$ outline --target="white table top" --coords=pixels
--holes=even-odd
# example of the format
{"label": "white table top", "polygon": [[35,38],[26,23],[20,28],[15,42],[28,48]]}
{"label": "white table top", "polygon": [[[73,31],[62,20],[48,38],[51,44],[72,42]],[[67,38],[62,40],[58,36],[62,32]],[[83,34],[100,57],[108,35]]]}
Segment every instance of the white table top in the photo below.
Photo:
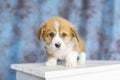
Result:
{"label": "white table top", "polygon": [[116,69],[120,69],[120,61],[87,61],[85,65],[78,65],[78,67],[73,68],[69,68],[65,67],[63,63],[60,63],[56,66],[48,67],[44,65],[46,64],[42,63],[35,63],[19,64],[15,64],[11,65],[11,68],[17,70],[17,71],[21,71],[27,73],[40,77],[47,78],[52,78],[57,77],[68,76],[80,74],[78,75],[83,74],[90,72],[89,73],[101,71],[112,70]]}

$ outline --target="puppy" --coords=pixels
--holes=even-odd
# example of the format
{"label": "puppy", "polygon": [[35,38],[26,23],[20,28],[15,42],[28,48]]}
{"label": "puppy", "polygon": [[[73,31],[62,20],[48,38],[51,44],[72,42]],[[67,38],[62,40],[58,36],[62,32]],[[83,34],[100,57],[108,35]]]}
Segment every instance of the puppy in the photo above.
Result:
{"label": "puppy", "polygon": [[46,65],[56,65],[57,63],[57,59],[63,60],[67,60],[66,61],[65,65],[68,67],[73,67],[77,66],[77,57],[79,57],[79,59],[78,63],[85,63],[86,57],[86,50],[85,45],[83,39],[79,36],[77,32],[71,23],[64,19],[60,17],[54,17],[50,19],[43,24],[38,31],[37,34],[38,39],[42,39],[44,43],[47,56],[48,56],[48,62],[47,60]]}

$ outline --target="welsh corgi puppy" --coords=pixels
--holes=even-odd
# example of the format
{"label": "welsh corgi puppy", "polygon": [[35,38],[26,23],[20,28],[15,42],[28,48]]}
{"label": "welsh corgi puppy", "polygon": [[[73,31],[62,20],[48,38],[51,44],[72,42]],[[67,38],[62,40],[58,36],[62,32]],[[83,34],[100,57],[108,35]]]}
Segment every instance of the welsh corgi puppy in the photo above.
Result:
{"label": "welsh corgi puppy", "polygon": [[[44,43],[45,48],[47,56],[48,56],[48,61],[46,63],[47,66],[52,66],[57,64],[57,59],[63,60],[67,61],[65,62],[65,66],[70,67],[76,67],[78,63],[85,63],[86,59],[86,50],[85,45],[83,40],[79,35],[75,29],[72,24],[63,18],[59,17],[54,17],[50,19],[43,24],[38,31],[37,34],[38,39],[42,39]],[[77,62],[77,57],[79,57],[79,59]]]}

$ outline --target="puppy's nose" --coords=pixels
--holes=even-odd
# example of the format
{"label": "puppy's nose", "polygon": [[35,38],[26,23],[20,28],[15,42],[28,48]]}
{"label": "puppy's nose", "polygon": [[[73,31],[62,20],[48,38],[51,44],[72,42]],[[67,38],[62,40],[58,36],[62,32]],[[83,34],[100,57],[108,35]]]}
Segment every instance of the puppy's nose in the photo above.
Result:
{"label": "puppy's nose", "polygon": [[60,43],[55,43],[56,48],[58,48],[62,45]]}

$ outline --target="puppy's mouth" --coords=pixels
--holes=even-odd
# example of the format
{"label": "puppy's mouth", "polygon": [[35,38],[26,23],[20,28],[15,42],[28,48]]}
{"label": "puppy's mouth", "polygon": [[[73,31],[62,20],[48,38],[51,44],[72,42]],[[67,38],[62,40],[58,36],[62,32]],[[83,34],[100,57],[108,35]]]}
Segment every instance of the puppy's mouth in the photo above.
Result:
{"label": "puppy's mouth", "polygon": [[55,51],[59,51],[64,49],[57,48],[52,50]]}
{"label": "puppy's mouth", "polygon": [[52,51],[57,51],[64,50],[65,49],[65,45],[64,44],[54,43],[56,44],[51,44],[47,45],[47,48]]}

